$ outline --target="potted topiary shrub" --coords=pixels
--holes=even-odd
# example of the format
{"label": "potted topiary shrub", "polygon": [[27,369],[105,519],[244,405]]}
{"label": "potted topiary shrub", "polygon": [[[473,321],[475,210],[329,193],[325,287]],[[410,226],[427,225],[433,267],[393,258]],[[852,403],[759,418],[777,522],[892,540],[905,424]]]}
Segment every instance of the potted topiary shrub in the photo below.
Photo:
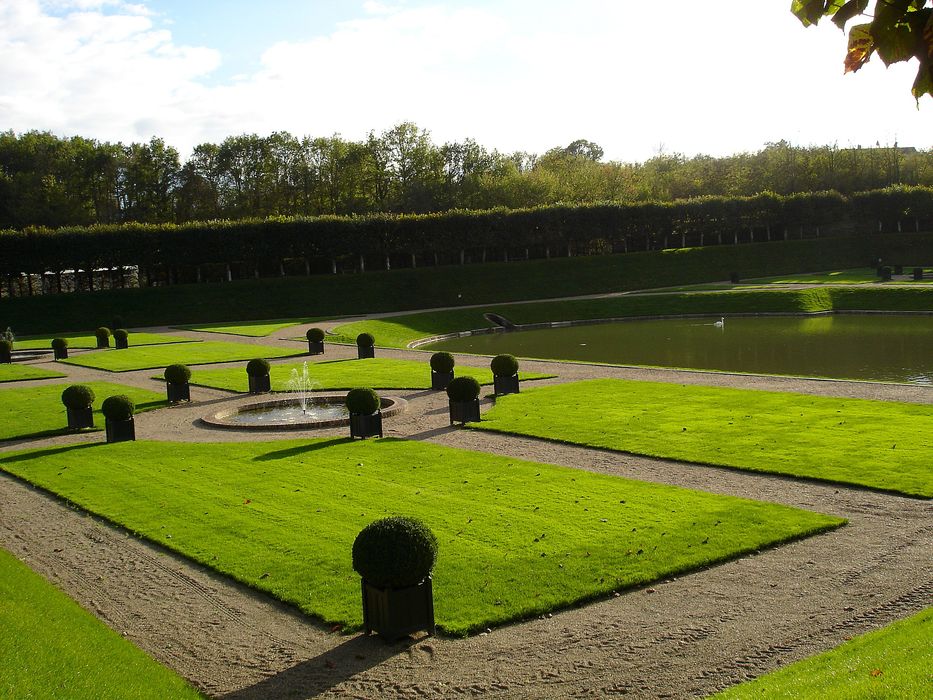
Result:
{"label": "potted topiary shrub", "polygon": [[431,373],[431,388],[434,390],[445,390],[447,386],[454,377],[453,369],[455,365],[455,359],[449,352],[437,352],[432,355],[430,359]]}
{"label": "potted topiary shrub", "polygon": [[422,630],[434,635],[435,629],[431,572],[437,558],[437,538],[422,521],[411,517],[395,516],[371,522],[357,535],[352,548],[353,569],[361,575],[363,618],[365,634],[375,632],[389,642]]}
{"label": "potted topiary shrub", "polygon": [[355,388],[348,392],[345,401],[350,417],[350,436],[364,439],[371,436],[383,437],[381,405],[381,400],[377,393],[369,388]]}
{"label": "potted topiary shrub", "polygon": [[362,333],[357,336],[356,342],[358,350],[358,358],[361,359],[374,357],[374,339],[372,335],[368,333]]}
{"label": "potted topiary shrub", "polygon": [[66,338],[62,338],[54,338],[51,342],[51,346],[53,350],[53,355],[55,360],[68,359],[68,342]]}
{"label": "potted topiary shrub", "polygon": [[888,266],[883,266],[880,270],[881,281],[891,281],[892,277],[892,268]]}
{"label": "potted topiary shrub", "polygon": [[730,275],[730,280],[731,284],[739,284],[740,282],[740,277],[738,273],[736,272],[731,272]]}
{"label": "potted topiary shrub", "polygon": [[126,395],[116,395],[106,398],[103,402],[101,408],[105,418],[106,443],[112,443],[135,440],[135,426],[133,417],[135,406],[134,402]]}
{"label": "potted topiary shrub", "polygon": [[62,392],[61,399],[66,408],[67,428],[74,430],[94,427],[92,406],[95,398],[94,390],[85,385],[78,384],[69,386]]}
{"label": "potted topiary shrub", "polygon": [[452,425],[456,422],[463,423],[480,421],[480,413],[478,396],[480,392],[480,384],[475,378],[467,376],[461,376],[452,380],[446,388],[449,401],[450,424]]}
{"label": "potted topiary shrub", "polygon": [[4,339],[0,339],[0,363],[12,363],[12,356],[13,344],[10,340]]}
{"label": "potted topiary shrub", "polygon": [[490,365],[494,376],[494,393],[497,395],[502,395],[514,393],[519,393],[518,362],[514,356],[509,354],[500,354],[493,358]]}
{"label": "potted topiary shrub", "polygon": [[191,401],[189,380],[191,376],[191,371],[186,365],[180,364],[172,364],[165,368],[163,376],[166,382],[167,392],[167,398],[170,403],[178,403],[182,401]]}
{"label": "potted topiary shrub", "polygon": [[256,394],[271,391],[271,382],[269,374],[270,370],[270,365],[267,360],[260,358],[251,359],[247,364],[246,369],[249,379],[249,394]]}
{"label": "potted topiary shrub", "polygon": [[920,281],[924,279],[924,269],[921,267],[914,267],[912,273],[913,271],[913,279],[916,281]]}
{"label": "potted topiary shrub", "polygon": [[313,355],[320,354],[324,354],[324,342],[325,334],[323,330],[319,328],[311,328],[306,332],[306,336],[308,343],[308,354]]}
{"label": "potted topiary shrub", "polygon": [[95,334],[97,342],[97,348],[102,349],[109,348],[110,344],[111,330],[105,327],[100,327],[96,329]]}
{"label": "potted topiary shrub", "polygon": [[117,329],[113,331],[114,344],[116,349],[128,349],[128,332],[124,329]]}

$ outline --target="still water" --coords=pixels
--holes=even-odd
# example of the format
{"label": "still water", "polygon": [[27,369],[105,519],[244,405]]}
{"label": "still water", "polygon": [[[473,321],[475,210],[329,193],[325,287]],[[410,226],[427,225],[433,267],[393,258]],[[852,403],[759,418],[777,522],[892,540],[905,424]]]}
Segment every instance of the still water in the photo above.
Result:
{"label": "still water", "polygon": [[933,316],[859,315],[829,315],[812,317],[726,317],[721,326],[714,324],[720,318],[646,320],[472,336],[435,343],[430,348],[481,354],[511,353],[517,356],[632,365],[640,365],[899,382],[933,385]]}

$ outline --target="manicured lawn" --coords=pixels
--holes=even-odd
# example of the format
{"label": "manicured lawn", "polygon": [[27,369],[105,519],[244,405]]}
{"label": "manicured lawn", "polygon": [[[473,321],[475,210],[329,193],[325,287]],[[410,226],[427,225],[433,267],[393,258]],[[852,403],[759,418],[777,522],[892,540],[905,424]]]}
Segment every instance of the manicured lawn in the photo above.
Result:
{"label": "manicured lawn", "polygon": [[115,372],[155,368],[162,368],[175,363],[191,365],[247,360],[254,358],[264,358],[268,359],[298,355],[303,353],[302,348],[297,349],[223,342],[200,342],[176,345],[133,347],[123,350],[106,350],[82,354],[61,362]]}
{"label": "manicured lawn", "polygon": [[[67,338],[70,349],[80,349],[97,348],[96,336],[91,332],[82,334],[73,334],[30,336],[15,339],[14,349],[49,349],[51,345],[51,340],[56,337]],[[163,344],[198,342],[193,339],[184,337],[165,334],[138,332],[129,332],[128,340],[130,347]],[[114,347],[114,341],[112,337],[109,344]]]}
{"label": "manicured lawn", "polygon": [[[308,371],[316,389],[323,390],[349,389],[362,386],[379,389],[427,389],[431,387],[430,368],[427,355],[424,362],[383,358],[377,358],[320,362],[308,362]],[[214,388],[243,392],[248,391],[248,378],[244,368],[225,368],[209,370],[194,370],[190,383]],[[293,369],[301,373],[302,363],[272,365],[270,373],[273,391],[285,391]],[[455,370],[455,376],[465,375],[474,377],[482,384],[492,384],[493,376],[489,369],[458,366]],[[521,373],[520,378],[524,380],[545,378],[553,375]]]}
{"label": "manicured lawn", "polygon": [[146,655],[4,550],[0,549],[0,653],[4,669],[0,676],[0,697],[74,700],[112,698],[160,700],[164,698],[203,698],[181,678]]}
{"label": "manicured lawn", "polygon": [[[26,388],[0,388],[0,440],[68,433],[65,407],[61,402],[61,393],[68,384],[67,383]],[[103,430],[104,420],[99,411],[101,403],[106,397],[117,394],[127,394],[136,404],[136,412],[154,409],[167,404],[165,395],[128,386],[104,382],[85,382],[95,393],[95,430]]]}
{"label": "manicured lawn", "polygon": [[874,268],[857,268],[853,269],[811,273],[805,273],[748,279],[740,280],[744,284],[861,284],[881,281]]}
{"label": "manicured lawn", "polygon": [[839,482],[929,498],[933,496],[933,416],[932,406],[867,400],[826,398],[798,394],[618,380],[596,380],[531,388],[519,394],[501,397],[474,427],[552,439],[658,457]]}
{"label": "manicured lawn", "polygon": [[315,318],[295,318],[291,319],[276,319],[240,322],[232,324],[225,322],[180,326],[179,328],[196,331],[230,334],[251,337],[263,337],[283,328],[320,320]]}
{"label": "manicured lawn", "polygon": [[140,442],[70,446],[0,456],[0,467],[149,538],[332,623],[351,629],[361,626],[359,579],[352,569],[350,553],[354,537],[369,521],[400,513],[423,518],[439,539],[439,557],[434,579],[436,618],[446,632],[460,634],[574,604],[622,588],[649,582],[840,525],[841,519],[782,506],[634,481],[550,465],[408,441],[331,439],[217,444]]}
{"label": "manicured lawn", "polygon": [[836,700],[855,700],[861,698],[929,698],[933,689],[933,607],[879,630],[855,638],[830,651],[799,662],[747,683],[743,683],[713,697],[722,700]]}
{"label": "manicured lawn", "polygon": [[38,379],[55,378],[66,376],[61,373],[29,365],[15,364],[0,364],[0,383]]}

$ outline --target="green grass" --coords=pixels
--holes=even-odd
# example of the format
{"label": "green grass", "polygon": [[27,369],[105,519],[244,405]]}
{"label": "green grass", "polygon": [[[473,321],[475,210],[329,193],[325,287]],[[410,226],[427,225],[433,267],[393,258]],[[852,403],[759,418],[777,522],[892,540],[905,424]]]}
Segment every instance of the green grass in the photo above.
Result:
{"label": "green grass", "polygon": [[179,326],[183,329],[195,331],[229,334],[251,337],[264,337],[280,329],[321,320],[320,318],[294,318],[290,319],[279,319],[248,321],[232,324],[224,322]]}
{"label": "green grass", "polygon": [[162,368],[175,363],[190,365],[217,363],[263,358],[269,359],[292,356],[303,354],[303,349],[282,348],[269,346],[210,341],[175,345],[132,347],[122,350],[105,350],[83,354],[61,361],[66,363],[114,372],[121,372],[145,369]]}
{"label": "green grass", "polygon": [[741,280],[742,284],[860,284],[881,282],[874,268],[855,268],[851,269],[823,272],[805,273],[747,279]]}
{"label": "green grass", "polygon": [[355,535],[367,524],[385,515],[401,513],[422,518],[439,538],[439,556],[434,578],[436,617],[443,630],[457,635],[574,604],[622,588],[642,584],[841,525],[841,519],[782,506],[634,481],[561,467],[410,441],[334,439],[216,444],[139,442],[61,447],[0,456],[0,467],[180,553],[297,606],[329,623],[357,629],[361,622],[359,578],[352,570],[350,552]]}
{"label": "green grass", "polygon": [[[24,388],[0,388],[0,440],[43,436],[68,433],[65,407],[61,402],[61,393],[68,384],[58,384]],[[104,382],[84,382],[95,391],[95,423],[97,431],[103,428],[104,420],[99,411],[101,403],[106,397],[117,394],[127,394],[135,403],[137,412],[154,409],[167,404],[165,395],[128,386]]]}
{"label": "green grass", "polygon": [[855,638],[830,651],[799,662],[747,683],[741,684],[714,696],[718,700],[857,700],[865,698],[930,698],[933,691],[933,607],[876,631]]}
{"label": "green grass", "polygon": [[867,400],[826,398],[798,394],[619,380],[593,380],[561,385],[531,388],[519,394],[501,397],[476,427],[664,458],[845,483],[928,498],[933,496],[933,406]]}
{"label": "green grass", "polygon": [[39,379],[58,378],[65,376],[61,373],[29,365],[15,364],[0,364],[0,383]]}
{"label": "green grass", "polygon": [[[52,339],[56,337],[67,338],[70,349],[80,349],[97,348],[96,336],[91,332],[82,334],[69,334],[17,337],[13,347],[18,350],[33,349],[50,349]],[[197,342],[193,339],[184,337],[165,334],[138,332],[129,332],[128,339],[130,346],[144,346],[162,344]],[[110,344],[112,348],[114,344],[112,337]]]}
{"label": "green grass", "polygon": [[158,663],[105,625],[4,550],[0,550],[0,653],[4,669],[0,675],[0,697],[75,700],[110,698],[133,700],[173,698],[194,699],[203,697],[180,677]]}
{"label": "green grass", "polygon": [[[308,372],[316,390],[328,390],[347,389],[363,386],[378,389],[427,389],[431,387],[430,366],[427,359],[423,362],[382,358],[342,360],[314,363],[308,362]],[[248,391],[248,379],[244,368],[225,368],[209,370],[194,370],[190,383],[202,386],[241,392]],[[273,391],[286,391],[292,368],[301,371],[302,363],[272,365],[270,373]],[[474,377],[482,384],[493,384],[493,375],[488,369],[459,366],[455,368],[455,376],[465,375]],[[521,373],[521,380],[538,379],[554,376],[541,374]]]}

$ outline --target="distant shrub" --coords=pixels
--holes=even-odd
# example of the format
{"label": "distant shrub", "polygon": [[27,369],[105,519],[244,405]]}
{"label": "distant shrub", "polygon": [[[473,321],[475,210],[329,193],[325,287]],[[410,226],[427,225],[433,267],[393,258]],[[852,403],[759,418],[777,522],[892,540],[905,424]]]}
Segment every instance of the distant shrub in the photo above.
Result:
{"label": "distant shrub", "polygon": [[419,519],[403,516],[394,516],[375,521],[366,526],[357,536],[352,547],[352,566],[368,583],[381,588],[401,588],[416,585],[432,572],[437,556],[437,539],[428,527]]}
{"label": "distant shrub", "polygon": [[111,332],[109,328],[105,327],[100,327],[95,330],[95,335],[99,342],[103,343],[108,341],[111,336]]}
{"label": "distant shrub", "polygon": [[128,331],[121,328],[119,328],[113,331],[113,336],[115,340],[120,341],[126,341],[128,338]]}
{"label": "distant shrub", "polygon": [[430,365],[432,370],[439,373],[448,373],[452,371],[455,365],[455,360],[452,354],[441,351],[433,354],[430,359]]}
{"label": "distant shrub", "polygon": [[56,337],[51,342],[51,347],[56,350],[63,350],[67,348],[69,344],[67,338]]}
{"label": "distant shrub", "polygon": [[5,339],[0,339],[0,351],[3,351],[7,353],[12,352],[13,348],[13,344],[12,341]]}
{"label": "distant shrub", "polygon": [[374,338],[371,334],[363,332],[359,334],[356,339],[356,344],[361,347],[370,347],[374,345]]}
{"label": "distant shrub", "polygon": [[261,377],[269,374],[271,365],[267,360],[260,358],[256,358],[249,361],[246,366],[247,374],[254,377]]}
{"label": "distant shrub", "polygon": [[519,364],[517,360],[513,355],[507,354],[501,354],[494,357],[490,364],[491,369],[494,375],[505,377],[510,377],[514,375],[518,372]]}
{"label": "distant shrub", "polygon": [[314,327],[316,328],[311,328],[306,332],[306,336],[307,340],[315,342],[319,342],[324,340],[325,336],[325,333],[322,329]]}
{"label": "distant shrub", "polygon": [[345,400],[345,404],[349,412],[357,414],[368,415],[375,413],[381,407],[381,400],[377,393],[371,388],[354,388],[349,391]]}
{"label": "distant shrub", "polygon": [[166,381],[173,384],[184,384],[188,382],[191,376],[191,371],[185,364],[172,364],[165,368],[163,375]]}
{"label": "distant shrub", "polygon": [[81,384],[69,385],[62,393],[61,398],[63,404],[68,408],[75,410],[85,409],[91,406],[95,399],[95,393],[90,387]]}
{"label": "distant shrub", "polygon": [[472,401],[478,397],[481,389],[479,382],[474,377],[464,376],[460,376],[453,379],[447,386],[446,391],[448,396],[451,401]]}
{"label": "distant shrub", "polygon": [[133,415],[135,407],[134,401],[125,395],[115,395],[106,398],[102,403],[101,410],[106,418],[113,421],[121,421],[130,419]]}

